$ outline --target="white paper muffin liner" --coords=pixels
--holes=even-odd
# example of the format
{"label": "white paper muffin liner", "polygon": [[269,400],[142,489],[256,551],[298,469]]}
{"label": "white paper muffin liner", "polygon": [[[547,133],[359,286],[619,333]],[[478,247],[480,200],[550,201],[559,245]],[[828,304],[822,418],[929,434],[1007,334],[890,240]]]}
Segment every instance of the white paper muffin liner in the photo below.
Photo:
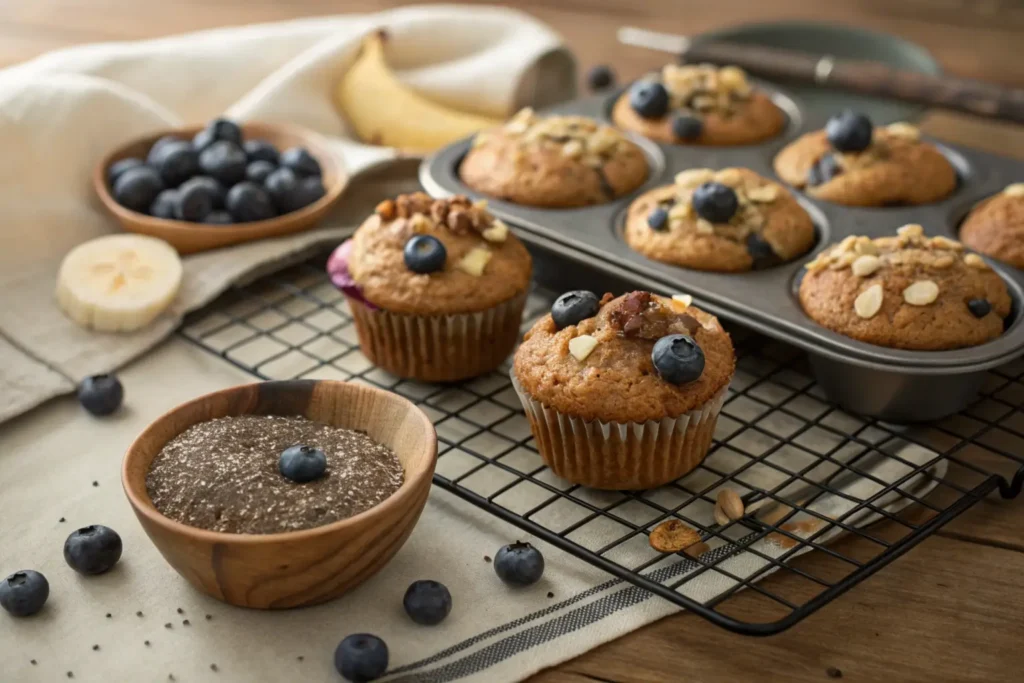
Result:
{"label": "white paper muffin liner", "polygon": [[481,312],[435,316],[400,314],[380,309],[373,310],[357,300],[347,296],[362,350],[371,362],[396,376],[430,382],[448,382],[474,377],[496,369],[511,353],[517,340],[526,297],[525,293]]}
{"label": "white paper muffin liner", "polygon": [[571,482],[598,489],[633,490],[654,488],[675,480],[697,467],[704,459],[711,444],[716,422],[727,394],[727,385],[702,406],[677,417],[638,423],[590,421],[560,412],[538,401],[524,390],[512,371],[511,376],[512,384],[522,403],[542,459],[559,476]]}

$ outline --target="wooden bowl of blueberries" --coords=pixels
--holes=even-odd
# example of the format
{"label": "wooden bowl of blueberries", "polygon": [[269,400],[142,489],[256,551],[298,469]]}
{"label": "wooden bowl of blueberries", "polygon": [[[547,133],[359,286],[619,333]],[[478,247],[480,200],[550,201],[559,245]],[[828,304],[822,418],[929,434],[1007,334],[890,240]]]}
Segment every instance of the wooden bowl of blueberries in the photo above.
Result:
{"label": "wooden bowl of blueberries", "polygon": [[153,135],[131,142],[107,155],[95,169],[93,183],[102,202],[127,231],[149,235],[165,240],[183,255],[306,230],[321,220],[340,196],[347,182],[347,175],[322,136],[287,125],[253,122],[239,124],[219,117],[202,127],[191,127]]}

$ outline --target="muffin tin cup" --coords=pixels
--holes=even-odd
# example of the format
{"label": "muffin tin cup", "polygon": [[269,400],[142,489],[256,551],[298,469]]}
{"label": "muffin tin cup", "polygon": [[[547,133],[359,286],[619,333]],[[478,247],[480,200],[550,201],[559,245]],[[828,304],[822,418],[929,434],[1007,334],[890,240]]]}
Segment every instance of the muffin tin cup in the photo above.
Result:
{"label": "muffin tin cup", "polygon": [[[677,172],[691,168],[745,167],[780,183],[771,163],[782,148],[810,129],[800,103],[774,86],[761,83],[790,119],[785,131],[775,139],[751,146],[711,147],[660,144],[629,134],[647,154],[651,171],[648,180],[633,193],[606,204],[576,209],[537,209],[494,199],[473,191],[459,179],[458,168],[472,141],[463,139],[423,161],[419,178],[429,193],[437,197],[461,194],[488,199],[490,210],[517,228],[517,234],[527,243],[583,265],[597,273],[664,294],[683,292],[693,295],[700,306],[720,316],[796,346],[817,357],[814,365],[822,373],[829,363],[841,364],[844,383],[821,382],[832,400],[868,415],[899,421],[929,420],[960,410],[972,401],[982,372],[1019,356],[1024,348],[1024,272],[986,259],[1007,284],[1014,305],[1003,335],[982,345],[947,351],[916,351],[878,346],[846,337],[820,326],[803,312],[796,295],[806,262],[848,235],[886,236],[907,223],[922,223],[927,234],[956,238],[958,226],[974,204],[1024,176],[1024,162],[932,141],[950,161],[958,173],[958,187],[949,197],[928,205],[879,208],[850,207],[821,201],[789,188],[816,225],[817,243],[805,256],[772,268],[744,273],[720,273],[691,270],[651,260],[630,248],[623,239],[624,218],[631,202],[650,188],[671,184]],[[578,100],[553,109],[551,113],[591,116],[606,121],[617,94]],[[949,397],[929,397],[938,376],[945,378]],[[904,378],[902,382],[877,383],[869,377],[875,374]]]}
{"label": "muffin tin cup", "polygon": [[487,373],[500,366],[512,351],[518,338],[526,294],[524,293],[482,312],[434,316],[399,314],[380,309],[374,310],[354,298],[346,297],[356,325],[361,350],[371,362],[398,377],[429,382],[448,382],[461,380]]}
{"label": "muffin tin cup", "polygon": [[611,490],[635,490],[652,489],[677,479],[694,469],[703,461],[710,447],[717,419],[728,392],[725,386],[699,409],[691,411],[677,417],[638,423],[590,421],[562,413],[533,398],[520,384],[513,371],[510,376],[514,388],[522,403],[542,459],[560,478],[592,488]]}

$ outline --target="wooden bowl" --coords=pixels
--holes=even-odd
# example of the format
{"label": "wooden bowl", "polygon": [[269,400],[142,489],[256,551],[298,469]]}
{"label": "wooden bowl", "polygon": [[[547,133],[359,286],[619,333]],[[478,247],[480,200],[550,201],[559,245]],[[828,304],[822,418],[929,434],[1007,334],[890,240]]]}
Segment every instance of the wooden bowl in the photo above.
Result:
{"label": "wooden bowl", "polygon": [[325,193],[320,200],[299,210],[267,220],[223,226],[157,218],[136,212],[117,204],[106,181],[106,171],[114,162],[131,157],[144,158],[155,141],[166,135],[175,135],[190,140],[203,126],[197,126],[161,132],[129,143],[107,155],[94,169],[93,178],[94,188],[104,206],[120,223],[126,231],[144,234],[163,239],[183,254],[199,252],[249,241],[293,233],[308,229],[321,220],[340,197],[348,181],[348,176],[324,139],[313,132],[290,126],[268,123],[251,122],[241,124],[244,139],[265,139],[282,150],[295,146],[305,147],[320,163]]}
{"label": "wooden bowl", "polygon": [[[205,395],[175,408],[152,423],[131,445],[123,460],[122,483],[131,506],[151,540],[174,569],[198,589],[229,604],[264,609],[282,609],[317,604],[336,598],[378,572],[402,546],[415,526],[429,495],[437,452],[436,432],[429,418],[411,402],[395,394],[362,385],[331,381],[297,380],[244,385]],[[365,431],[370,437],[394,450],[403,466],[406,478],[399,490],[379,505],[353,517],[312,529],[266,535],[213,532],[173,521],[156,510],[147,492],[145,479],[153,460],[167,442],[194,424],[216,418],[245,414],[299,415],[328,424]]]}

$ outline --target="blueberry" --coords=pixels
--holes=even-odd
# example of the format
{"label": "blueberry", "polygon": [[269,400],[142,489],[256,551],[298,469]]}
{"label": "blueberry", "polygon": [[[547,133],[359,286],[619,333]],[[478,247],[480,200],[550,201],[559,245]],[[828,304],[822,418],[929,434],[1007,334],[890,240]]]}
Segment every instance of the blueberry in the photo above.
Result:
{"label": "blueberry", "polygon": [[74,570],[85,575],[95,575],[107,572],[118,562],[122,553],[122,542],[120,536],[113,530],[103,525],[91,525],[79,529],[71,533],[65,542],[63,552],[66,563]]}
{"label": "blueberry", "polygon": [[208,123],[206,130],[209,131],[215,140],[230,142],[238,146],[242,146],[242,132],[239,126],[232,121],[222,118],[217,118]]}
{"label": "blueberry", "polygon": [[600,308],[600,301],[595,293],[585,290],[575,290],[564,293],[556,299],[551,308],[551,313],[556,329],[560,330],[568,326],[577,324],[596,315]]}
{"label": "blueberry", "polygon": [[284,449],[279,458],[279,471],[285,477],[296,483],[305,483],[319,479],[323,477],[327,468],[327,462],[324,452],[314,447],[303,445],[297,445]]}
{"label": "blueberry", "polygon": [[247,160],[245,154],[239,146],[231,142],[220,140],[208,146],[199,156],[199,166],[203,174],[210,176],[227,186],[231,186],[245,179]]}
{"label": "blueberry", "polygon": [[334,661],[336,669],[345,679],[354,683],[365,683],[381,677],[387,671],[389,656],[387,645],[382,639],[374,635],[362,633],[350,635],[343,639],[336,649],[334,655]]}
{"label": "blueberry", "polygon": [[177,201],[175,207],[175,216],[180,220],[192,222],[199,222],[213,210],[214,200],[214,194],[204,181],[196,183],[191,180],[184,183],[177,192]]}
{"label": "blueberry", "polygon": [[630,87],[629,96],[630,107],[640,116],[647,119],[657,119],[663,117],[668,112],[669,104],[669,96],[667,91],[661,83],[649,81],[639,81]]}
{"label": "blueberry", "polygon": [[493,565],[496,573],[500,579],[506,583],[521,586],[531,585],[540,580],[544,571],[544,560],[542,554],[529,543],[517,542],[501,548],[494,557]]}
{"label": "blueberry", "polygon": [[192,147],[200,154],[217,140],[209,129],[205,129],[198,132],[192,139]]}
{"label": "blueberry", "polygon": [[176,136],[172,135],[167,135],[158,139],[150,148],[146,158],[146,163],[155,166],[163,147],[169,144],[182,142],[182,140]]}
{"label": "blueberry", "polygon": [[606,89],[614,85],[616,79],[614,71],[609,65],[597,65],[591,68],[587,75],[587,86],[590,91],[595,92]]}
{"label": "blueberry", "polygon": [[265,160],[258,160],[254,161],[250,161],[246,169],[246,179],[252,182],[262,185],[266,179],[276,168],[273,163]]}
{"label": "blueberry", "polygon": [[165,185],[169,187],[176,187],[198,173],[199,167],[198,154],[189,143],[182,141],[172,141],[164,144],[157,152],[151,164],[158,172]]}
{"label": "blueberry", "polygon": [[49,595],[49,585],[47,579],[40,573],[33,570],[21,570],[10,575],[0,582],[0,606],[13,616],[20,617],[30,616],[40,611],[44,605]]}
{"label": "blueberry", "polygon": [[151,216],[164,219],[176,219],[176,208],[178,200],[178,191],[173,189],[168,189],[161,192],[157,196],[151,205],[148,212]]}
{"label": "blueberry", "polygon": [[108,185],[113,186],[117,179],[126,171],[132,168],[143,166],[144,162],[140,159],[136,158],[126,158],[113,163],[107,168],[107,177]]}
{"label": "blueberry", "polygon": [[843,152],[858,152],[864,150],[871,144],[873,129],[872,123],[867,116],[847,110],[830,118],[826,124],[825,130],[827,139],[836,150]]}
{"label": "blueberry", "polygon": [[747,252],[751,256],[753,263],[753,269],[758,270],[775,266],[781,261],[769,243],[757,234],[752,233],[747,237],[746,244]]}
{"label": "blueberry", "polygon": [[406,242],[404,249],[404,261],[409,270],[419,274],[427,274],[443,270],[447,256],[447,252],[443,243],[436,237],[429,235],[415,235]]}
{"label": "blueberry", "polygon": [[720,183],[712,182],[707,182],[697,187],[693,193],[692,198],[693,208],[699,216],[712,223],[726,223],[735,215],[739,205],[737,195],[733,189]]}
{"label": "blueberry", "polygon": [[243,148],[250,162],[257,161],[266,161],[276,165],[279,160],[279,153],[276,147],[272,144],[265,140],[255,139],[248,140],[243,144]]}
{"label": "blueberry", "polygon": [[691,115],[681,114],[674,117],[672,121],[672,130],[673,134],[677,139],[684,140],[695,140],[700,137],[703,130],[703,123],[701,119]]}
{"label": "blueberry", "polygon": [[809,168],[807,182],[808,186],[815,186],[823,184],[840,174],[842,170],[834,156],[830,153],[826,153]]}
{"label": "blueberry", "polygon": [[164,184],[156,170],[148,166],[137,166],[126,170],[118,177],[113,186],[113,194],[116,201],[126,208],[142,213],[146,212],[157,196],[164,188]]}
{"label": "blueberry", "polygon": [[277,213],[269,195],[262,187],[254,183],[246,181],[236,185],[229,190],[226,199],[226,207],[236,222],[247,222],[263,220],[274,217]]}
{"label": "blueberry", "polygon": [[196,176],[185,182],[185,185],[198,185],[206,188],[210,195],[214,208],[222,208],[226,199],[227,189],[219,182],[215,179],[209,176]]}
{"label": "blueberry", "polygon": [[101,374],[88,377],[81,381],[77,389],[77,397],[81,405],[90,413],[97,416],[103,416],[111,414],[122,404],[124,394],[123,386],[114,374]]}
{"label": "blueberry", "polygon": [[979,299],[972,299],[967,302],[968,310],[977,318],[983,318],[991,312],[991,304],[984,297]]}
{"label": "blueberry", "polygon": [[446,586],[436,581],[430,580],[420,580],[412,583],[407,590],[403,599],[403,607],[412,620],[419,624],[432,626],[440,623],[448,616],[452,608],[452,597]]}
{"label": "blueberry", "polygon": [[218,225],[229,225],[234,223],[234,220],[229,212],[222,210],[215,210],[206,215],[201,222],[205,224]]}
{"label": "blueberry", "polygon": [[317,175],[299,179],[298,187],[293,196],[293,204],[291,210],[297,210],[314,203],[321,199],[325,194],[325,189],[321,177]]}
{"label": "blueberry", "polygon": [[292,169],[299,176],[321,175],[321,168],[318,162],[306,149],[299,147],[293,147],[280,153],[280,165]]}
{"label": "blueberry", "polygon": [[679,385],[691,382],[699,379],[703,372],[705,364],[705,358],[702,350],[689,335],[674,334],[660,338],[654,345],[651,358],[655,369],[661,378],[670,383]]}
{"label": "blueberry", "polygon": [[264,186],[280,213],[286,213],[291,211],[291,206],[297,203],[297,194],[299,183],[298,177],[291,169],[281,167],[271,173],[264,182]]}
{"label": "blueberry", "polygon": [[665,231],[668,227],[668,213],[663,207],[657,207],[650,212],[647,217],[647,223],[652,230],[659,231]]}

